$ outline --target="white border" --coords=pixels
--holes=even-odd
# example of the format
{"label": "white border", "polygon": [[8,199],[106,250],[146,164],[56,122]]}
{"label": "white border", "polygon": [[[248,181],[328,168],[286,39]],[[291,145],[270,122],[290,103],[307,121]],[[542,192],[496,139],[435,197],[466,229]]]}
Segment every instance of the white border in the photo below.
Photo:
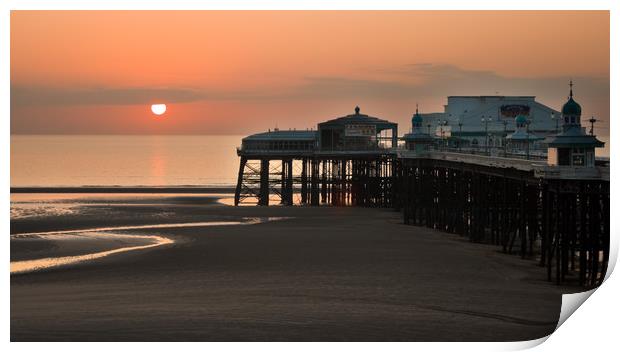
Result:
{"label": "white border", "polygon": [[[164,1],[160,0],[81,0],[2,0],[0,4],[0,82],[0,92],[4,146],[10,146],[10,114],[9,101],[10,83],[9,79],[10,67],[10,10],[115,9],[121,10],[140,9],[287,9],[303,10],[308,9],[409,9],[428,10],[432,9],[541,10],[611,10],[611,96],[618,96],[618,72],[616,68],[618,60],[618,1],[590,0],[586,1],[564,0],[519,0],[486,1],[438,0],[410,3],[392,0],[372,1],[324,1],[248,0],[212,1],[208,2],[193,0]],[[539,350],[606,350],[616,343],[619,285],[616,273],[596,293],[543,344],[535,348]],[[424,343],[413,345],[408,343],[378,344],[351,343],[345,347],[362,351],[374,351],[378,348],[408,351],[412,348],[421,347],[425,350],[457,350],[473,351],[522,349],[535,346],[547,339],[535,341],[514,343]],[[3,226],[5,237],[3,251],[6,268],[3,282],[2,319],[2,337],[5,342],[9,341],[10,318],[9,245],[9,198],[10,176],[8,167],[10,154],[9,148],[3,148],[0,156],[3,167],[2,177],[5,200],[2,204],[4,219]],[[37,350],[44,349],[53,351],[82,350],[86,348],[96,351],[105,351],[109,348],[163,350],[178,348],[197,350],[207,347],[201,343],[169,344],[142,343],[138,344],[119,343],[113,346],[101,344],[64,343],[58,344],[13,344],[6,346],[16,350]],[[336,350],[345,346],[328,343],[317,344],[279,344],[273,343],[248,345],[239,343],[223,344],[209,344],[208,348],[225,349],[249,348],[260,351],[288,350],[292,348],[303,351],[313,351],[319,348]],[[612,248],[609,275],[617,259],[618,242],[617,229],[618,220],[612,216],[611,226],[611,242]],[[610,137],[616,133],[617,125],[611,116],[618,116],[617,104],[612,98],[610,113]],[[618,187],[611,182],[611,195],[618,195]],[[611,143],[610,155],[616,155],[617,143]],[[617,201],[612,197],[611,214],[615,214]],[[612,165],[611,176],[613,180],[614,170]]]}
{"label": "white border", "polygon": [[523,0],[519,1],[511,0],[496,1],[492,0],[473,0],[465,2],[461,0],[442,0],[407,2],[395,0],[372,1],[368,0],[317,0],[313,1],[307,0],[290,1],[282,0],[227,0],[206,1],[194,0],[152,0],[147,2],[143,0],[91,0],[87,1],[73,0],[5,0],[5,7],[18,10],[35,9],[77,10],[82,9],[115,9],[120,10],[143,9],[155,10],[166,9],[180,10],[207,9],[219,10],[224,9],[275,10],[289,9],[294,10],[337,10],[341,9],[366,10],[403,10],[407,9],[418,10],[545,10],[605,10],[611,8],[613,1],[597,0],[580,1],[576,0],[562,0],[559,7],[557,1],[549,0]]}

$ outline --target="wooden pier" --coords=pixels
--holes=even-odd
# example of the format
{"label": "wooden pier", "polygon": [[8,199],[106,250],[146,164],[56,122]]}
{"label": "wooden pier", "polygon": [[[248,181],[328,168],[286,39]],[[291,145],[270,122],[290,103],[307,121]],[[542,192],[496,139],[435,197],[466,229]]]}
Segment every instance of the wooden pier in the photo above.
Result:
{"label": "wooden pier", "polygon": [[588,177],[568,178],[559,173],[546,174],[547,166],[540,163],[519,159],[507,159],[436,152],[424,154],[403,152],[399,154],[400,173],[397,177],[399,193],[397,206],[402,210],[405,223],[432,228],[466,237],[471,241],[499,246],[503,252],[517,254],[524,258],[537,259],[541,266],[546,266],[548,279],[559,284],[571,281],[587,287],[597,286],[604,279],[609,257],[609,239],[610,207],[608,168],[594,168]]}
{"label": "wooden pier", "polygon": [[[283,204],[380,207],[393,208],[402,212],[404,224],[423,226],[463,236],[474,242],[498,246],[501,251],[534,260],[547,269],[547,279],[558,284],[573,283],[588,287],[598,286],[605,277],[609,257],[610,215],[609,165],[595,165],[594,147],[600,144],[593,136],[580,134],[581,128],[578,124],[565,123],[569,128],[549,144],[556,149],[548,160],[534,160],[448,151],[432,145],[433,138],[416,129],[416,115],[413,133],[405,135],[406,147],[397,145],[397,124],[360,114],[357,107],[355,113],[322,123],[316,131],[271,131],[246,137],[238,151],[240,164],[235,196],[235,205],[251,201],[263,206],[275,203]],[[566,142],[581,143],[578,149]],[[554,155],[558,156],[558,164],[551,160]]]}
{"label": "wooden pier", "polygon": [[396,156],[394,153],[379,152],[353,155],[328,153],[309,156],[267,156],[241,155],[240,168],[235,196],[235,205],[254,198],[258,205],[269,205],[270,201],[285,205],[300,204],[318,205],[327,204],[338,206],[348,205],[374,207],[392,207],[394,198],[393,187],[395,179]]}

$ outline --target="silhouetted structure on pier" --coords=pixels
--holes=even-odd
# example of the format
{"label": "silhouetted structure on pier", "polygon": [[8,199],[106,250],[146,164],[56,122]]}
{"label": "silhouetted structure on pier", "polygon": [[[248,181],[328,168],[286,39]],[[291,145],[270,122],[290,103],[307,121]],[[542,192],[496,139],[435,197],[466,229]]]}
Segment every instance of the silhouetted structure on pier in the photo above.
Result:
{"label": "silhouetted structure on pier", "polygon": [[357,106],[353,114],[320,123],[317,131],[285,131],[275,130],[249,136],[242,140],[242,146],[238,150],[240,165],[234,205],[251,198],[256,199],[259,205],[269,205],[271,196],[282,204],[293,204],[294,192],[298,191],[300,204],[318,204],[376,206],[391,206],[393,199],[392,189],[397,143],[397,124],[361,113]]}
{"label": "silhouetted structure on pier", "polygon": [[415,151],[419,152],[426,151],[430,150],[434,145],[436,141],[434,137],[428,133],[425,133],[424,129],[422,116],[420,114],[416,104],[416,111],[412,118],[412,128],[411,132],[404,135],[402,139],[405,141],[405,145],[406,149]]}
{"label": "silhouetted structure on pier", "polygon": [[517,253],[526,258],[535,258],[547,269],[548,279],[560,283],[574,280],[585,286],[595,286],[601,283],[605,275],[609,256],[609,166],[595,163],[594,149],[603,145],[592,133],[587,135],[581,125],[581,108],[573,99],[571,82],[570,98],[562,109],[563,131],[545,141],[550,150],[546,159],[530,160],[529,143],[542,139],[528,132],[526,116],[518,115],[515,119],[516,131],[508,137],[514,147],[528,148],[525,153],[508,154],[504,151],[504,157],[483,155],[474,150],[448,150],[442,140],[424,132],[422,119],[417,110],[412,119],[412,131],[403,137],[404,146],[397,146],[397,127],[395,123],[361,114],[356,106],[354,114],[320,123],[317,131],[271,131],[244,138],[238,152],[241,159],[234,204],[253,198],[260,205],[268,205],[270,194],[282,204],[293,205],[295,193],[299,196],[299,204],[322,204],[379,207],[391,207],[402,211],[405,223],[428,227],[468,237],[471,241],[499,245],[505,253]]}

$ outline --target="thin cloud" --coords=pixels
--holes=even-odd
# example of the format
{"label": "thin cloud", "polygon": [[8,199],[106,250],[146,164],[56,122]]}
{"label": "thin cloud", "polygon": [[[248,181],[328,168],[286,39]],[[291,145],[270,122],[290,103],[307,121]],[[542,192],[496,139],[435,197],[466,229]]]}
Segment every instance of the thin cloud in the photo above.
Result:
{"label": "thin cloud", "polygon": [[[316,98],[329,99],[385,99],[396,100],[420,97],[458,95],[532,95],[545,96],[550,95],[563,96],[569,77],[506,77],[490,71],[464,69],[451,65],[436,65],[428,63],[422,63],[375,71],[384,73],[387,77],[380,79],[362,79],[338,76],[305,76],[299,84],[285,87],[232,91],[221,91],[210,89],[164,88],[113,88],[73,89],[15,85],[11,86],[11,102],[12,106],[75,105],[123,105],[142,104],[157,101],[180,103],[215,100],[246,101],[271,101],[275,100]],[[597,77],[573,77],[577,85],[576,89],[584,96],[591,95],[609,94],[609,79]]]}
{"label": "thin cloud", "polygon": [[[246,90],[228,91],[224,90],[175,87],[167,88],[117,88],[111,87],[87,89],[74,89],[17,85],[11,85],[11,107],[44,106],[118,105],[150,104],[154,102],[177,103],[186,103],[202,101],[229,101],[247,104],[279,104],[286,101],[320,100],[331,101],[368,101],[398,104],[416,102],[425,103],[424,112],[441,111],[447,95],[535,95],[539,101],[557,109],[564,103],[568,92],[568,80],[572,78],[575,83],[575,96],[584,109],[584,114],[596,116],[602,129],[609,129],[609,77],[507,77],[491,71],[465,69],[454,65],[423,63],[416,63],[396,67],[368,70],[366,75],[373,78],[354,78],[342,76],[312,76],[302,77],[298,84],[276,87],[260,87]],[[19,119],[28,119],[26,115],[19,114]]]}
{"label": "thin cloud", "polygon": [[151,103],[155,101],[159,101],[179,103],[190,102],[204,99],[205,98],[201,92],[192,90],[177,88],[105,88],[79,89],[72,89],[48,87],[28,86],[19,86],[11,85],[11,105],[16,106],[65,106],[88,105],[126,105]]}

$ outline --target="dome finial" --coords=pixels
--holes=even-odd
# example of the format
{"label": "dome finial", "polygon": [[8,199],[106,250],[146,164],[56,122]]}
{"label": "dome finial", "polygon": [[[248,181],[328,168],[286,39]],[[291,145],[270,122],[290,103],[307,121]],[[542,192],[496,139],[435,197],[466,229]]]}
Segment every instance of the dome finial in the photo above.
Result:
{"label": "dome finial", "polygon": [[418,103],[416,103],[416,114],[418,114]]}
{"label": "dome finial", "polygon": [[355,109],[355,114],[358,115],[359,115],[360,110],[359,106],[356,106]]}
{"label": "dome finial", "polygon": [[569,124],[580,124],[579,118],[581,115],[581,106],[574,100],[573,95],[573,83],[572,78],[569,82],[569,86],[570,88],[568,100],[563,106],[561,111],[564,118],[564,122],[565,126]]}

